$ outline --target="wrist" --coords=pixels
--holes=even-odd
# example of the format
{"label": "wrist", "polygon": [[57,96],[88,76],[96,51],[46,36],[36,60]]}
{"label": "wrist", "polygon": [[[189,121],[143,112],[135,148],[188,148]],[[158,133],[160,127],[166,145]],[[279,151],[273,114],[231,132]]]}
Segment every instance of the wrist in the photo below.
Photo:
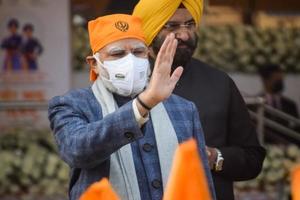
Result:
{"label": "wrist", "polygon": [[209,164],[210,169],[214,170],[215,163],[217,159],[217,153],[216,148],[208,147],[206,147],[207,154],[208,158]]}
{"label": "wrist", "polygon": [[149,111],[153,108],[149,106],[140,99],[139,94],[136,98],[137,102],[144,108]]}
{"label": "wrist", "polygon": [[216,148],[215,147],[216,153],[216,158],[214,166],[214,170],[217,171],[221,171],[223,169],[223,165],[224,159],[222,154],[220,150]]}
{"label": "wrist", "polygon": [[152,108],[160,102],[158,101],[154,98],[153,99],[153,95],[150,94],[152,93],[146,90],[145,91],[139,94],[138,96],[141,102],[146,105],[146,107],[150,108],[150,109]]}

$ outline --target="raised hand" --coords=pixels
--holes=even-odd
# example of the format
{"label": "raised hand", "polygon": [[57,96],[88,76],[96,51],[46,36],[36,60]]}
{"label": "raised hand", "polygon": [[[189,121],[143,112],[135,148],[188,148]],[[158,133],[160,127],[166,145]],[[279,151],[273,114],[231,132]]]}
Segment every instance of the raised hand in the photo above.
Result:
{"label": "raised hand", "polygon": [[156,60],[150,81],[150,82],[146,90],[139,95],[140,99],[146,104],[150,107],[153,107],[160,102],[168,98],[172,93],[183,71],[183,67],[181,66],[176,68],[171,75],[171,68],[176,50],[177,44],[177,40],[175,39],[175,35],[171,32],[166,38],[156,58]]}

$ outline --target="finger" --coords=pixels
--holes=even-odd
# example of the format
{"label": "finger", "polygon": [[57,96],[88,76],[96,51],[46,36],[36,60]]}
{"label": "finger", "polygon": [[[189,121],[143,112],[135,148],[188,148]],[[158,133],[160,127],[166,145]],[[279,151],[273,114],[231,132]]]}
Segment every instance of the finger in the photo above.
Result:
{"label": "finger", "polygon": [[176,84],[180,78],[183,72],[183,68],[184,67],[180,66],[176,68],[172,74],[170,78],[170,84],[175,87]]}
{"label": "finger", "polygon": [[170,39],[169,34],[165,39],[158,53],[157,58],[158,60],[160,58],[165,54],[166,50],[167,47],[170,41]]}
{"label": "finger", "polygon": [[173,42],[174,42],[175,37],[174,33],[172,33],[168,34],[168,35],[164,42],[164,48],[162,52],[162,58],[168,57],[171,51]]}
{"label": "finger", "polygon": [[164,59],[167,46],[168,46],[169,40],[169,36],[167,36],[164,41],[158,53],[156,58],[154,67],[153,72],[157,71],[157,69],[158,71],[161,65],[164,61],[166,59]]}
{"label": "finger", "polygon": [[211,155],[211,153],[208,147],[206,145],[206,152],[208,157],[212,156]]}
{"label": "finger", "polygon": [[169,35],[169,36],[165,51],[163,54],[162,53],[160,57],[162,64],[164,61],[165,65],[164,63],[165,68],[166,66],[170,68],[171,68],[172,62],[173,62],[173,58],[171,58],[172,46],[174,45],[172,45],[175,38],[174,34],[172,33],[170,34]]}
{"label": "finger", "polygon": [[169,36],[169,42],[167,47],[166,52],[167,53],[169,54],[172,50],[173,43],[175,39],[175,37],[174,33],[171,33],[167,36]]}
{"label": "finger", "polygon": [[178,43],[178,40],[176,39],[174,39],[172,45],[172,47],[170,53],[170,57],[172,60],[173,61],[176,51]]}
{"label": "finger", "polygon": [[168,46],[167,53],[165,54],[164,61],[166,61],[166,68],[165,68],[168,72],[168,74],[170,74],[171,68],[173,63],[174,57],[176,51],[177,43],[177,38],[176,40],[174,35],[174,37],[171,36],[170,40],[171,40]]}
{"label": "finger", "polygon": [[[174,33],[170,33],[168,36],[168,40],[165,47],[165,52],[162,52],[159,57],[160,61],[159,63],[161,64],[159,68],[163,67],[163,70],[169,74],[170,74],[171,66],[173,62],[173,56],[172,56],[174,49],[174,41],[176,44],[175,37]],[[162,64],[163,62],[165,64]]]}

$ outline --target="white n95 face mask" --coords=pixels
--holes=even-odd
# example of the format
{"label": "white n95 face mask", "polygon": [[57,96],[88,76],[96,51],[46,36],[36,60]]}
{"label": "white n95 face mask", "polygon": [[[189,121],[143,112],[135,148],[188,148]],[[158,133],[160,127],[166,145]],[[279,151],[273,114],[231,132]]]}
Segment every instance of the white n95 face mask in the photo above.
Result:
{"label": "white n95 face mask", "polygon": [[104,68],[107,72],[107,76],[100,68],[100,76],[106,88],[112,92],[118,94],[122,96],[134,96],[138,94],[143,91],[147,83],[150,67],[149,61],[145,58],[141,58],[137,57],[130,53],[122,58],[115,60],[100,62],[96,56],[94,56],[97,61],[103,69]]}

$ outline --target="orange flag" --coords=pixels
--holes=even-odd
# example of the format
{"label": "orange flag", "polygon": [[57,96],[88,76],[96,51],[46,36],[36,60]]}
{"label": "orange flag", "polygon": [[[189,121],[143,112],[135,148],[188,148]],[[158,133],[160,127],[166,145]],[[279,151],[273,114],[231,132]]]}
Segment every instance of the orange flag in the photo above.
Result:
{"label": "orange flag", "polygon": [[169,178],[164,195],[163,200],[193,200],[197,199],[206,200],[211,200],[211,196],[208,184],[203,165],[200,158],[199,158],[196,141],[193,139],[192,139],[180,144],[176,151],[172,167]]}
{"label": "orange flag", "polygon": [[94,183],[84,192],[80,198],[80,200],[120,200],[120,199],[114,191],[113,189],[106,178],[103,178],[101,181]]}
{"label": "orange flag", "polygon": [[291,185],[292,199],[295,200],[300,200],[300,165],[296,166],[292,171],[291,176]]}

